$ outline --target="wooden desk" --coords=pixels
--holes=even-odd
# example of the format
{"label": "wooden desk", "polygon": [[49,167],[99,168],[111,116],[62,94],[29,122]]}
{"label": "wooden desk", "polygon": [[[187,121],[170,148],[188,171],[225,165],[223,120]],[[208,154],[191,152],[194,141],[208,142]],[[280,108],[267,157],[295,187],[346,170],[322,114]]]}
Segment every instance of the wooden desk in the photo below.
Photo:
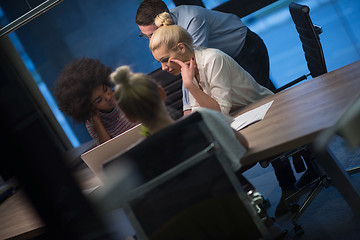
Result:
{"label": "wooden desk", "polygon": [[[20,190],[13,195],[9,198],[4,201],[0,206],[0,239],[28,239],[45,233],[44,225],[37,213],[24,194]],[[101,184],[100,180],[95,176],[89,168],[85,168],[77,172],[75,175],[82,189],[89,189],[98,185]]]}
{"label": "wooden desk", "polygon": [[[351,64],[302,83],[298,85],[266,98],[248,106],[235,116],[249,110],[264,104],[274,99],[274,101],[264,119],[240,131],[249,141],[250,149],[241,161],[243,165],[254,163],[283,153],[304,145],[312,143],[318,133],[334,125],[350,105],[360,94],[360,61]],[[360,197],[359,193],[353,186],[348,176],[339,164],[334,160],[330,160],[326,162],[319,162],[326,172],[333,180],[334,184],[355,212],[360,215]]]}
{"label": "wooden desk", "polygon": [[11,237],[18,237],[15,239],[28,239],[39,235],[45,232],[44,225],[40,219],[37,213],[25,197],[22,192],[17,192],[0,205],[0,239],[7,239]]}
{"label": "wooden desk", "polygon": [[302,83],[298,85],[266,98],[248,106],[238,113],[235,116],[274,100],[272,105],[263,120],[247,127],[239,132],[245,135],[248,140],[251,148],[242,160],[243,164],[253,163],[276,155],[302,145],[311,143],[320,131],[322,131],[334,125],[347,108],[360,93],[360,61],[351,64]]}

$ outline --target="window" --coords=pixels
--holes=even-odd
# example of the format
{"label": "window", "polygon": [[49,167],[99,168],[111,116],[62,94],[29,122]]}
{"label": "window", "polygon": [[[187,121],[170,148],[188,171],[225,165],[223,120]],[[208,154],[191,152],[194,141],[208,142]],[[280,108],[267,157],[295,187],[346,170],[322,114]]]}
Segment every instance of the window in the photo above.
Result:
{"label": "window", "polygon": [[[264,41],[268,49],[270,60],[270,76],[276,87],[280,87],[293,80],[309,72],[306,63],[300,40],[294,24],[289,13],[288,6],[291,1],[281,0],[242,19],[244,23],[261,37]],[[360,59],[360,33],[355,30],[360,28],[360,17],[358,13],[360,10],[360,2],[356,0],[307,0],[303,1],[297,1],[297,3],[310,6],[310,16],[314,24],[321,26],[324,32],[320,35],[320,39],[322,46],[328,71],[338,68]]]}

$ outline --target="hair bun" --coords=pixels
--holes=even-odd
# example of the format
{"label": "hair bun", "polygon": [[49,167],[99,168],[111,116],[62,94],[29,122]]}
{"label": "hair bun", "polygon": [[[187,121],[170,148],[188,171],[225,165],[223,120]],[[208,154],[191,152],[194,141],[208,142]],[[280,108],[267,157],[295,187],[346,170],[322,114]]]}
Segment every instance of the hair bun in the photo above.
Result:
{"label": "hair bun", "polygon": [[115,72],[111,73],[110,77],[113,82],[113,83],[118,84],[128,84],[130,80],[131,75],[132,73],[129,67],[129,66],[124,65],[126,66],[121,66],[116,69]]}
{"label": "hair bun", "polygon": [[170,14],[168,12],[165,12],[158,14],[155,19],[154,22],[157,27],[165,26],[174,25],[174,23],[173,19],[172,19]]}

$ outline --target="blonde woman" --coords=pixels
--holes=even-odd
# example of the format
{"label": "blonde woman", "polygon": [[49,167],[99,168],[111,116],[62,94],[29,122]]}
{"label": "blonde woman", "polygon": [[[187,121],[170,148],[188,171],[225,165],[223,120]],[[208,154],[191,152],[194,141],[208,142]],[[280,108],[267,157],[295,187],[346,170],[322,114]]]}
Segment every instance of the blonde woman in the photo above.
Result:
{"label": "blonde woman", "polygon": [[171,125],[174,121],[167,111],[165,104],[166,95],[165,90],[151,79],[149,75],[138,73],[131,73],[129,66],[122,66],[110,75],[111,80],[116,86],[114,92],[115,100],[119,107],[123,107],[123,111],[129,120],[135,122],[140,122],[148,129],[150,134],[152,134],[167,126]]}
{"label": "blonde woman", "polygon": [[[114,97],[116,102],[123,111],[129,120],[140,122],[147,127],[149,131],[149,135],[155,134],[163,129],[168,127],[175,122],[166,111],[165,102],[166,95],[162,87],[155,83],[148,74],[132,73],[128,66],[123,66],[118,68],[110,76],[111,80],[116,86],[114,92]],[[248,148],[247,140],[241,134],[230,127],[229,122],[230,117],[226,116],[220,112],[202,108],[197,110],[201,115],[206,125],[210,123],[214,126],[221,126],[221,133],[222,137],[227,136],[226,140],[231,139],[233,140],[227,143],[223,146],[225,151],[238,158],[231,161],[231,165],[236,173],[245,191],[254,190],[254,187],[241,174],[250,167],[241,168],[239,158],[245,153]],[[282,232],[280,228],[265,212],[266,216],[265,222],[269,231],[269,240],[286,234],[286,231]],[[196,219],[201,219],[204,227],[213,230],[211,225],[207,225],[207,215],[200,214]],[[226,233],[227,229],[224,230],[218,223],[220,230]],[[187,232],[181,232],[186,237],[190,237]],[[173,236],[174,233],[170,231],[168,235]],[[215,132],[212,133],[216,136]]]}
{"label": "blonde woman", "polygon": [[140,37],[149,38],[158,27],[153,23],[157,15],[164,12],[168,12],[174,23],[182,27],[192,36],[195,46],[200,46],[219,49],[233,58],[248,72],[253,76],[258,83],[272,90],[274,87],[269,78],[269,58],[267,49],[262,39],[257,34],[253,32],[243,23],[239,17],[233,14],[216,11],[203,7],[192,5],[181,5],[169,10],[167,6],[162,0],[143,0],[137,10],[135,21],[141,32]]}
{"label": "blonde woman", "polygon": [[[248,73],[228,55],[219,50],[210,48],[194,48],[191,36],[181,26],[171,24],[169,13],[161,13],[155,18],[155,23],[158,28],[152,35],[149,46],[155,59],[161,63],[163,70],[175,75],[181,74],[184,87],[190,92],[190,102],[191,110],[193,111],[200,107],[208,108],[219,111],[225,114],[229,114],[243,107],[260,99],[273,94],[270,90],[258,84],[250,74]],[[296,191],[295,183],[296,179],[288,161],[275,161],[271,163],[274,168],[277,179],[282,190],[282,196],[275,212],[276,217],[286,214],[290,209],[290,205],[286,203],[285,198]]]}
{"label": "blonde woman", "polygon": [[169,14],[165,12],[156,16],[155,23],[159,28],[152,34],[149,46],[155,59],[161,63],[163,70],[175,75],[181,74],[184,86],[190,93],[190,106],[192,111],[199,107],[204,107],[223,112],[227,114],[262,98],[273,94],[270,90],[258,84],[250,74],[248,73],[232,58],[218,49],[206,48],[200,48],[194,49],[192,37],[181,27],[173,24]]}
{"label": "blonde woman", "polygon": [[[154,134],[164,128],[169,126],[175,122],[171,117],[168,112],[165,105],[166,94],[163,88],[154,81],[153,81],[149,75],[138,73],[132,73],[128,66],[121,66],[114,72],[110,74],[111,81],[115,84],[114,97],[116,102],[130,121],[137,122],[141,122],[148,130],[150,134]],[[247,140],[238,132],[232,129],[233,133],[241,144],[247,149],[248,145]],[[231,122],[230,118],[226,117],[219,113],[213,113],[218,115],[226,122]]]}

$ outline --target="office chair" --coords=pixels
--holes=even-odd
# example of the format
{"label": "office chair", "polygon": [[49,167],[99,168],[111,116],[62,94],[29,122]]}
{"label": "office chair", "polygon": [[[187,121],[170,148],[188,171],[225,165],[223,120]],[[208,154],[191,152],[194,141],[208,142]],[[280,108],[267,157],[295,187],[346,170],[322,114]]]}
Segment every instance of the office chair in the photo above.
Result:
{"label": "office chair", "polygon": [[[299,35],[307,64],[310,73],[302,76],[283,86],[276,91],[281,91],[302,81],[306,79],[310,75],[314,78],[323,74],[327,72],[327,70],[323,52],[319,36],[322,32],[322,28],[313,24],[309,14],[310,10],[308,6],[295,3],[291,2],[289,5],[289,10],[297,31]],[[304,172],[306,169],[303,158],[308,168],[312,168],[312,172],[316,172],[311,163],[311,159],[314,157],[311,151],[307,146],[302,146],[304,147],[298,149],[291,153],[292,158],[294,167],[297,173]]]}
{"label": "office chair", "polygon": [[[289,5],[290,14],[295,25],[301,41],[308,69],[309,69],[310,73],[302,76],[281,87],[277,89],[277,92],[281,91],[294,85],[306,79],[310,75],[314,78],[323,74],[327,72],[327,69],[323,52],[319,36],[322,32],[322,28],[313,24],[309,14],[310,10],[308,6],[295,3],[291,2]],[[313,157],[311,152],[306,145],[296,150],[287,156],[292,156],[293,164],[295,169],[297,173],[304,172],[306,169],[305,165],[302,159],[302,157],[308,166],[308,167],[312,167],[311,160]]]}
{"label": "office chair", "polygon": [[196,5],[198,6],[205,7],[205,6],[202,0],[175,0],[173,1],[175,5],[175,6],[186,5]]}
{"label": "office chair", "polygon": [[[323,169],[318,166],[318,162],[324,162],[329,164],[329,159],[334,159],[336,162],[336,157],[329,147],[329,144],[333,141],[335,137],[341,137],[351,147],[360,147],[360,97],[358,97],[350,107],[346,111],[338,121],[335,126],[321,133],[315,140],[313,144],[312,149],[316,157],[315,161],[311,162],[319,174],[319,178],[310,184],[314,187],[298,211],[293,217],[292,220],[296,234],[300,235],[304,232],[300,225],[297,222],[297,220],[321,190],[324,187],[329,187],[332,182]],[[352,175],[356,173],[360,172],[360,166],[356,166],[344,170],[348,175]],[[348,183],[350,180],[346,175],[338,174],[337,173],[336,180]],[[302,188],[299,192],[289,197],[288,201],[305,191]],[[344,186],[337,186],[339,191],[343,191]],[[357,206],[360,202],[352,202],[353,205]]]}
{"label": "office chair", "polygon": [[[117,169],[124,169],[123,165],[131,164],[138,177],[134,179],[132,187],[126,187],[131,181],[125,178],[108,190],[109,194],[101,202],[109,208],[116,208],[114,204],[123,207],[138,234],[141,239],[175,239],[183,233],[187,233],[189,238],[206,239],[217,236],[222,239],[232,238],[241,236],[247,239],[259,239],[267,234],[264,225],[264,213],[254,199],[245,193],[237,175],[230,164],[229,157],[223,148],[223,143],[217,140],[205,123],[200,113],[196,112],[167,128],[153,135],[118,157],[104,165],[104,173],[119,175]],[[217,218],[213,213],[219,213],[221,218]],[[229,219],[232,224],[228,225]]]}
{"label": "office chair", "polygon": [[[280,92],[308,78],[310,75],[314,78],[327,72],[326,64],[319,36],[322,32],[322,28],[313,24],[309,14],[310,10],[308,6],[291,2],[289,5],[290,14],[300,38],[307,66],[310,73],[304,75],[277,89],[276,92]],[[259,163],[263,167],[267,167],[271,161],[288,161],[289,157],[291,157],[294,168],[297,173],[305,172],[303,175],[305,180],[306,178],[313,179],[317,171],[311,162],[313,161],[314,155],[309,147],[306,145],[288,152],[286,152],[271,159]],[[294,204],[289,208],[293,212],[297,212],[300,205]],[[303,184],[299,184],[296,185],[303,189]],[[312,186],[312,183],[308,183],[306,187]],[[303,180],[301,177],[299,183]],[[306,176],[309,172],[310,174]]]}
{"label": "office chair", "polygon": [[181,75],[175,76],[164,71],[163,72],[161,68],[159,68],[148,74],[150,76],[159,84],[163,87],[167,95],[167,97],[165,101],[165,104],[170,115],[174,120],[176,120],[183,116],[182,89],[182,84]]}
{"label": "office chair", "polygon": [[310,10],[309,6],[297,4],[293,2],[289,4],[289,10],[293,21],[295,25],[301,41],[307,64],[310,73],[302,76],[281,87],[277,89],[277,92],[281,91],[294,85],[306,79],[310,75],[314,78],[327,72],[327,69],[321,44],[319,36],[322,32],[322,28],[313,24],[309,14]]}
{"label": "office chair", "polygon": [[[322,28],[313,24],[309,14],[310,10],[309,6],[298,4],[293,2],[289,4],[289,8],[290,14],[295,25],[301,41],[308,69],[309,69],[310,73],[302,76],[277,89],[276,92],[280,92],[308,78],[310,75],[314,78],[323,74],[327,72],[327,68],[319,36],[322,32]],[[280,157],[287,157],[292,156],[293,162],[296,172],[300,173],[305,171],[306,169],[302,159],[303,158],[308,165],[311,166],[309,158],[312,158],[312,154],[310,150],[305,146],[285,154]]]}

